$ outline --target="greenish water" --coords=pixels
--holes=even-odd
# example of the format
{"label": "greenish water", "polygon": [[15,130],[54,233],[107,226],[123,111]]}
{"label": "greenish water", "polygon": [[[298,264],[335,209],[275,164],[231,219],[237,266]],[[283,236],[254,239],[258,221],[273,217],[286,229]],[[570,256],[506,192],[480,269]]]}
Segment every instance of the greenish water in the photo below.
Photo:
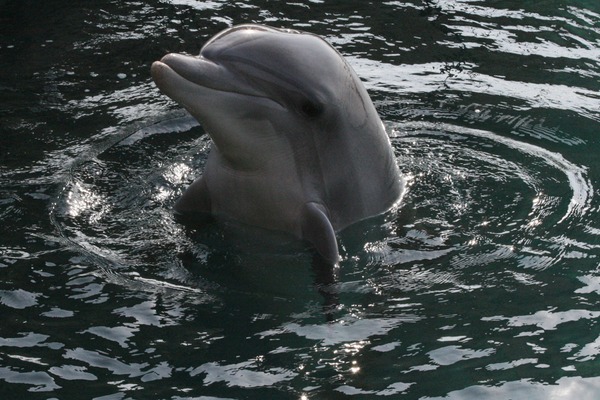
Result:
{"label": "greenish water", "polygon": [[[600,211],[597,191],[600,184],[600,4],[596,1],[389,1],[385,2],[153,1],[42,2],[0,1],[0,398],[113,399],[335,399],[350,398],[463,399],[596,399],[600,390]],[[408,190],[399,208],[349,228],[339,235],[342,257],[334,283],[324,284],[308,250],[294,245],[279,247],[227,229],[188,230],[174,220],[170,207],[187,184],[201,172],[210,141],[201,128],[153,86],[148,66],[167,52],[198,53],[205,40],[231,24],[254,22],[306,30],[322,35],[346,57],[363,80],[389,131]],[[322,305],[329,302],[338,305],[328,317]]]}

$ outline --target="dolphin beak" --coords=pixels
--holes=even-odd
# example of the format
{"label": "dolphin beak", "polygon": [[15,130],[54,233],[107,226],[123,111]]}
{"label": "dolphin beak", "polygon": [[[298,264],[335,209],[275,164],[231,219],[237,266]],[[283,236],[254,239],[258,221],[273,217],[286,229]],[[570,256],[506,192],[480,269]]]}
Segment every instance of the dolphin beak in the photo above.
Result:
{"label": "dolphin beak", "polygon": [[159,61],[155,61],[151,67],[151,74],[155,83],[160,90],[169,97],[187,107],[193,107],[205,91],[206,88],[229,92],[236,91],[231,82],[235,82],[235,78],[230,75],[227,70],[212,62],[202,57],[196,57],[180,54],[175,54],[171,53],[166,55]]}
{"label": "dolphin beak", "polygon": [[208,87],[212,77],[214,79],[221,73],[216,65],[203,58],[171,53],[166,55],[159,61],[154,62],[151,67],[151,74],[158,87],[162,90],[168,86],[170,82],[174,77],[173,74],[177,75],[188,82],[201,86]]}
{"label": "dolphin beak", "polygon": [[238,93],[250,95],[261,95],[248,85],[243,84],[240,80],[239,74],[232,74],[227,68],[204,57],[200,56],[196,57],[182,54],[171,53],[166,55],[159,61],[153,63],[151,69],[152,76],[158,86],[162,89],[159,82],[172,73],[176,74],[190,83],[200,86],[220,91]]}
{"label": "dolphin beak", "polygon": [[161,60],[153,63],[151,67],[151,75],[156,85],[163,93],[177,102],[185,104],[191,101],[191,95],[194,90],[194,84],[183,77],[174,70],[166,63]]}
{"label": "dolphin beak", "polygon": [[[206,86],[208,82],[208,78],[218,74],[218,67],[213,63],[203,58],[171,53],[164,56],[159,62],[159,69],[161,64],[162,64],[187,80],[201,86]],[[151,73],[154,68],[155,62],[151,69]]]}
{"label": "dolphin beak", "polygon": [[205,89],[242,95],[265,98],[270,98],[267,94],[261,92],[260,88],[253,85],[238,71],[233,73],[224,65],[210,60],[202,56],[192,56],[181,54],[171,53],[166,55],[159,61],[155,61],[151,67],[151,75],[158,88],[169,97],[187,107],[193,107],[195,102],[202,93],[207,93]]}
{"label": "dolphin beak", "polygon": [[162,88],[165,83],[163,82],[166,78],[166,75],[170,73],[168,70],[171,69],[166,64],[161,61],[154,61],[151,66],[151,74],[152,78],[158,87]]}

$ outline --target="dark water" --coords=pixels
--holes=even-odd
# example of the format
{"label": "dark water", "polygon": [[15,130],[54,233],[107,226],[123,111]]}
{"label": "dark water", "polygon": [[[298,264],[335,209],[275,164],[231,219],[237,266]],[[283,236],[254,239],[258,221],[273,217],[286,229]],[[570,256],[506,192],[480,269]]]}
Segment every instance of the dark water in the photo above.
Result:
{"label": "dark water", "polygon": [[[263,1],[38,2],[0,1],[0,398],[115,399],[271,399],[404,398],[408,399],[557,398],[596,399],[600,390],[600,162],[600,3],[596,1],[301,1],[288,3]],[[321,287],[309,252],[298,247],[280,249],[225,229],[189,230],[174,221],[170,206],[202,168],[209,143],[201,128],[154,88],[149,76],[150,63],[170,51],[196,53],[209,37],[231,24],[255,22],[308,30],[324,36],[346,56],[364,81],[388,129],[409,188],[399,208],[340,233],[342,257],[335,284]],[[328,297],[337,296],[339,305],[328,323],[322,308]]]}

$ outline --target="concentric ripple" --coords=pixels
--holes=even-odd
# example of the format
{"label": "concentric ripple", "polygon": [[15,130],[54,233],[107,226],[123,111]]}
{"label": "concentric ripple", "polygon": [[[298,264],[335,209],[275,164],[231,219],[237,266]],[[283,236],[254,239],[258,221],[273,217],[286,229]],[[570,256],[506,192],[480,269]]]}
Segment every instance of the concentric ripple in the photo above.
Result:
{"label": "concentric ripple", "polygon": [[[136,285],[140,283],[179,290],[197,290],[193,287],[201,284],[197,279],[189,277],[184,269],[177,268],[177,259],[173,256],[185,246],[188,239],[181,226],[174,221],[170,207],[177,195],[193,177],[203,161],[202,157],[189,161],[197,152],[206,155],[208,144],[207,136],[198,135],[197,123],[190,118],[177,116],[111,138],[89,150],[71,167],[69,175],[51,210],[51,219],[62,239],[94,262],[110,280],[130,285],[134,279]],[[188,136],[190,132],[197,137],[177,146],[178,132]],[[156,264],[161,265],[159,269],[153,268]]]}
{"label": "concentric ripple", "polygon": [[[371,265],[411,265],[438,260],[460,269],[477,266],[487,268],[502,260],[512,260],[521,268],[547,269],[577,249],[577,242],[565,240],[570,229],[578,226],[590,207],[593,190],[584,168],[568,161],[561,155],[535,145],[485,131],[442,123],[412,123],[392,125],[391,133],[399,164],[408,182],[408,190],[399,209],[389,213],[384,236],[370,242],[368,234],[359,233]],[[193,123],[178,118],[144,128],[113,142],[102,151],[77,165],[57,202],[55,221],[62,235],[89,256],[99,259],[111,274],[118,273],[163,285],[196,285],[199,279],[181,266],[180,255],[190,251],[197,259],[207,259],[215,251],[210,246],[218,243],[199,243],[172,219],[170,208],[176,197],[201,170],[208,151],[209,140],[205,135],[198,139],[191,136],[200,132]],[[452,281],[452,271],[444,271],[429,282]],[[356,255],[350,246],[346,258],[351,261]],[[349,243],[346,233],[341,233],[342,244]],[[381,221],[375,220],[366,225],[377,225]],[[360,225],[357,230],[373,228]],[[407,274],[412,280],[419,275]]]}
{"label": "concentric ripple", "polygon": [[[494,189],[490,181],[515,189],[512,195],[515,200],[531,200],[528,215],[521,223],[521,227],[526,229],[541,225],[549,218],[558,218],[557,224],[567,223],[574,218],[580,217],[588,211],[593,193],[593,188],[586,175],[586,168],[569,162],[562,155],[528,143],[501,136],[491,132],[446,124],[411,123],[401,125],[396,128],[396,146],[401,154],[401,163],[405,163],[405,168],[413,177],[434,175],[445,182],[439,185],[454,188],[458,182],[464,181],[464,196],[449,203],[456,211],[469,206],[465,201],[467,196],[476,195],[482,200],[486,199],[485,194],[472,191]],[[511,209],[501,204],[497,204],[504,208],[503,219],[511,212],[524,211],[522,206],[516,206]],[[533,193],[533,197],[527,195],[514,186],[519,181]],[[473,199],[470,204],[475,207],[486,208],[490,203]],[[507,190],[499,190],[494,194],[503,194],[510,197],[511,193]],[[416,172],[408,170],[408,165],[414,165]],[[563,203],[568,198],[566,210]]]}
{"label": "concentric ripple", "polygon": [[[482,282],[490,282],[491,274],[483,281],[478,273],[486,271],[513,271],[518,277],[525,270],[545,270],[565,259],[582,253],[587,247],[569,238],[572,231],[576,231],[590,210],[594,190],[584,168],[567,160],[561,155],[535,145],[485,131],[443,123],[406,123],[393,126],[393,142],[401,169],[408,179],[408,190],[396,215],[389,217],[387,238],[366,243],[365,248],[370,264],[382,280],[379,284],[400,290],[419,289],[440,283],[452,282],[456,287],[481,286]],[[377,272],[382,264],[393,267],[393,271]],[[469,270],[473,273],[473,280],[469,279]]]}

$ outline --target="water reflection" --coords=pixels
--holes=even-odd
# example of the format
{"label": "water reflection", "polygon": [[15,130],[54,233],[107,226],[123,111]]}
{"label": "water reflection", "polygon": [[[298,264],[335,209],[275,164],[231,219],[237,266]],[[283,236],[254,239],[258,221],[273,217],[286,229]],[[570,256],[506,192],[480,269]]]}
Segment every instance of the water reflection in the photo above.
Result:
{"label": "water reflection", "polygon": [[[488,398],[504,398],[516,395],[525,397],[534,400],[541,400],[555,397],[558,398],[579,398],[592,399],[596,394],[600,388],[600,379],[593,378],[562,377],[554,384],[550,385],[543,383],[532,382],[528,379],[521,379],[516,381],[504,383],[498,386],[486,386],[482,385],[472,386],[462,390],[450,392],[442,398],[451,400],[458,399],[474,399],[483,397]],[[435,397],[431,399],[441,399],[441,397]]]}
{"label": "water reflection", "polygon": [[[96,223],[101,219],[103,215],[111,211],[110,208],[110,204],[100,194],[94,193],[92,188],[89,185],[85,186],[81,182],[76,182],[67,197],[66,202],[67,209],[66,212],[69,216],[75,218],[80,216],[85,213],[91,213],[89,219],[89,223]],[[95,208],[97,211],[93,212]]]}
{"label": "water reflection", "polygon": [[204,364],[196,368],[190,372],[190,376],[195,377],[200,374],[205,374],[203,382],[206,386],[214,383],[223,382],[230,387],[236,386],[245,388],[264,387],[269,387],[292,379],[298,374],[281,368],[272,368],[265,371],[255,371],[256,363],[252,361],[248,361],[236,364],[222,366],[215,362]]}
{"label": "water reflection", "polygon": [[[400,89],[404,92],[421,93],[448,91],[455,93],[491,95],[505,98],[518,109],[540,108],[545,109],[552,108],[568,111],[572,111],[596,121],[599,117],[597,111],[600,107],[600,102],[596,91],[567,85],[547,84],[511,80],[504,77],[492,76],[476,72],[477,65],[468,63],[464,63],[457,67],[450,67],[444,63],[431,63],[419,65],[411,64],[393,65],[357,57],[348,58],[358,74],[365,79],[367,88],[396,94]],[[386,76],[385,81],[381,81],[380,76]]]}
{"label": "water reflection", "polygon": [[412,322],[417,322],[420,318],[419,316],[410,314],[405,316],[386,319],[361,319],[346,321],[337,321],[331,324],[305,325],[305,326],[294,323],[287,323],[283,325],[281,329],[272,330],[257,334],[262,338],[274,335],[278,335],[286,333],[293,333],[307,339],[319,341],[322,346],[329,346],[350,342],[354,342],[350,345],[357,353],[365,345],[360,342],[375,336],[385,335],[385,334],[403,323]]}
{"label": "water reflection", "polygon": [[[84,384],[88,397],[227,398],[310,398],[400,396],[414,398],[595,398],[600,388],[596,367],[600,354],[597,297],[600,293],[596,144],[599,102],[600,11],[590,2],[553,7],[540,3],[445,1],[388,1],[378,4],[312,1],[271,6],[265,2],[183,1],[89,5],[85,7],[10,1],[0,2],[0,84],[2,139],[0,146],[0,306],[3,318],[0,330],[0,386],[12,396],[43,392],[42,397],[79,398]],[[263,248],[257,240],[238,246],[226,243],[239,239],[218,228],[200,232],[185,231],[173,218],[169,208],[182,189],[203,167],[209,143],[201,127],[157,93],[148,76],[149,63],[168,51],[197,53],[204,40],[230,24],[251,21],[314,31],[336,45],[363,78],[390,131],[399,162],[410,183],[404,201],[391,212],[339,234],[344,259],[334,276],[319,277],[303,247]],[[330,294],[332,306],[323,313],[323,293]]]}

